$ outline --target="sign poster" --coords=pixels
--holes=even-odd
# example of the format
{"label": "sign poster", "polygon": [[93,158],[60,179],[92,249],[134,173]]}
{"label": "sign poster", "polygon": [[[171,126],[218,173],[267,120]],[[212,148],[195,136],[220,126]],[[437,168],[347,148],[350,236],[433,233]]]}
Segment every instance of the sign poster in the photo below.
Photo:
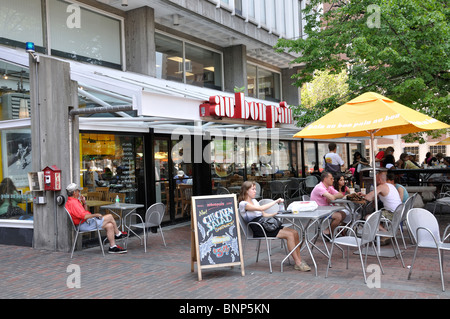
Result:
{"label": "sign poster", "polygon": [[236,194],[226,194],[228,195],[196,196],[192,196],[193,218],[193,227],[195,243],[192,254],[195,248],[195,254],[197,263],[199,280],[202,280],[201,273],[202,268],[226,267],[229,266],[240,265],[242,276],[245,276],[242,253],[238,213]]}

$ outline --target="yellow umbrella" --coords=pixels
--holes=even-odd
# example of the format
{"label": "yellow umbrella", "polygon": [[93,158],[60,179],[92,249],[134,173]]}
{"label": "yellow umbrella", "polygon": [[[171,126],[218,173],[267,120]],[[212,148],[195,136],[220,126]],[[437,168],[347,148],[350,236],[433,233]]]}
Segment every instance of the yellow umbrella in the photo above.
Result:
{"label": "yellow umbrella", "polygon": [[[374,140],[374,136],[379,136],[411,133],[439,129],[450,128],[450,126],[446,124],[414,110],[376,93],[369,92],[363,94],[332,111],[294,135],[294,137],[301,138],[330,139],[330,138],[370,136],[371,140],[371,149],[373,150]],[[374,187],[376,196],[376,173],[374,168]],[[371,157],[372,163],[375,163],[375,153],[372,151]],[[377,200],[375,195],[375,201],[376,209],[378,209]]]}
{"label": "yellow umbrella", "polygon": [[435,144],[436,145],[450,145],[450,137],[447,138]]}

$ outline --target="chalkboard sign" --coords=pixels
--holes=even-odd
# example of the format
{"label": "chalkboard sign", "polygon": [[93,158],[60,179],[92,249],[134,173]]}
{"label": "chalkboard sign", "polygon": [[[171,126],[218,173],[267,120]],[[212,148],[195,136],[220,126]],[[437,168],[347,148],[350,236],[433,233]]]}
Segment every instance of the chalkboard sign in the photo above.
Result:
{"label": "chalkboard sign", "polygon": [[[202,268],[225,267],[229,266],[240,265],[242,276],[245,276],[242,252],[236,194],[228,194],[226,195],[202,196],[192,196],[192,218],[195,243],[192,247],[192,253],[195,253],[195,261],[197,261],[198,275],[199,280],[202,280],[201,271]],[[191,269],[193,270],[193,264]]]}

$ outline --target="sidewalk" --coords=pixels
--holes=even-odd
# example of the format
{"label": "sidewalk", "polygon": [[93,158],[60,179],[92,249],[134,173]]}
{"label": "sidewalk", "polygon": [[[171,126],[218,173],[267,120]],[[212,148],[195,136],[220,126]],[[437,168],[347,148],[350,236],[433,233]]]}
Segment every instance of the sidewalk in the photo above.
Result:
{"label": "sidewalk", "polygon": [[[269,274],[267,255],[263,244],[259,262],[256,264],[256,243],[248,242],[244,250],[245,277],[241,276],[239,267],[202,270],[203,281],[197,281],[197,272],[190,272],[190,226],[186,224],[170,226],[163,229],[168,247],[163,246],[160,234],[150,234],[148,249],[146,254],[136,237],[129,241],[127,254],[102,256],[98,246],[80,251],[75,251],[73,259],[66,253],[36,250],[32,248],[0,245],[0,298],[85,298],[89,299],[102,298],[118,298],[203,299],[239,299],[243,300],[304,298],[313,299],[346,299],[361,298],[379,299],[402,298],[450,298],[450,259],[444,257],[444,273],[447,292],[442,292],[436,252],[431,250],[421,250],[413,271],[412,279],[407,281],[408,269],[402,267],[399,259],[391,258],[381,258],[385,273],[381,275],[380,288],[370,288],[364,284],[360,263],[357,255],[350,256],[349,270],[345,268],[346,263],[341,254],[336,248],[333,258],[333,267],[329,272],[329,277],[325,278],[327,259],[316,250],[314,255],[318,266],[318,277],[314,277],[314,272],[303,273],[295,270],[289,265],[284,265],[284,272],[280,273],[280,264],[285,252],[274,243],[272,259],[273,273]],[[67,281],[71,282],[72,268],[67,269],[71,265],[79,265],[81,288],[68,288]],[[406,266],[411,263],[414,250],[410,245],[403,255]],[[312,266],[308,253],[305,249],[301,256]],[[440,217],[442,224],[450,222],[449,215]],[[376,258],[368,256],[368,264],[376,264]]]}

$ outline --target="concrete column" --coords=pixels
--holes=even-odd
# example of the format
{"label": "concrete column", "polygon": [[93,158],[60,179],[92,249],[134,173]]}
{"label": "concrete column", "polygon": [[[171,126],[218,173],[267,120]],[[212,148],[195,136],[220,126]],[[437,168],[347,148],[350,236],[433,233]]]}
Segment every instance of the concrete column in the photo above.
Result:
{"label": "concrete column", "polygon": [[146,6],[128,11],[125,21],[125,34],[126,56],[126,62],[127,70],[138,73],[156,77],[155,34],[155,26],[154,9]]}
{"label": "concrete column", "polygon": [[245,86],[245,93],[246,97],[248,94],[246,83],[247,77],[247,58],[246,60],[247,53],[245,45],[239,45],[228,47],[224,49],[224,77],[225,81],[224,86],[226,92],[234,92],[234,88],[236,87],[240,88]]}
{"label": "concrete column", "polygon": [[293,75],[297,73],[297,68],[288,68],[282,70],[282,85],[283,101],[285,101],[290,105],[296,105],[294,106],[300,105],[301,101],[300,94],[300,88],[294,85],[295,80],[291,78]]}
{"label": "concrete column", "polygon": [[[56,60],[50,57],[39,56],[39,63],[30,57],[31,124],[32,140],[32,151],[33,171],[40,171],[47,166],[56,165],[61,169],[61,191],[49,191],[37,192],[33,194],[46,197],[46,204],[34,204],[34,224],[33,247],[37,249],[65,251],[70,251],[72,235],[72,230],[69,226],[64,207],[56,205],[56,197],[63,194],[66,199],[65,187],[72,181],[79,182],[79,172],[78,123],[70,124],[68,112],[71,106],[78,107],[77,90],[77,83],[70,79],[70,67],[69,63]],[[71,137],[75,142],[71,141]]]}

